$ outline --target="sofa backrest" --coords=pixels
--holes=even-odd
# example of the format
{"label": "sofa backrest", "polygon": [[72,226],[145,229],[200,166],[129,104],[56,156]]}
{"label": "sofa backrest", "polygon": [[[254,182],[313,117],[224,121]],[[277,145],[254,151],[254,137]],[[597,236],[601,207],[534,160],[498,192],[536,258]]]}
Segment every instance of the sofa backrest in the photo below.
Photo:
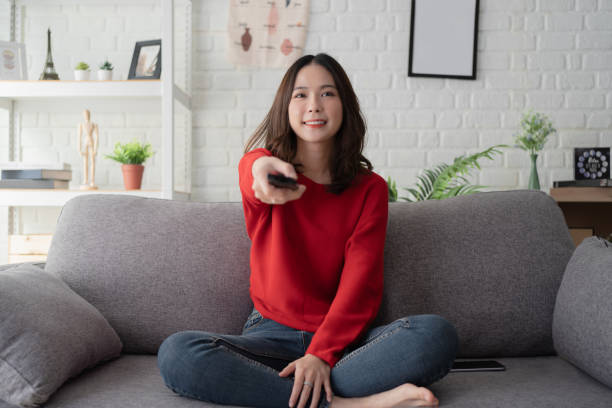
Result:
{"label": "sofa backrest", "polygon": [[[460,337],[460,357],[545,355],[553,353],[551,329],[554,302],[564,269],[574,248],[562,215],[556,203],[544,193],[529,191],[507,191],[475,194],[438,201],[390,203],[388,231],[385,249],[385,294],[375,325],[384,324],[400,317],[413,314],[434,313],[444,316],[456,326]],[[175,201],[119,195],[96,194],[77,197],[66,203],[59,218],[45,268],[58,275],[74,290],[95,306],[106,317],[123,341],[125,353],[156,353],[161,342],[172,333],[183,330],[203,330],[220,333],[239,334],[252,306],[249,296],[249,259],[250,241],[246,233],[241,202],[207,203]]]}
{"label": "sofa backrest", "polygon": [[399,316],[415,314],[440,314],[456,326],[460,340],[459,357],[503,357],[549,355],[555,354],[552,337],[552,317],[557,293],[567,264],[575,248],[561,210],[551,197],[540,191],[514,190],[481,193],[442,200],[433,200],[415,203],[391,203],[385,251],[385,285],[383,301],[375,324],[391,321]]}
{"label": "sofa backrest", "polygon": [[249,296],[249,259],[250,241],[246,233],[241,203],[205,203],[178,201],[120,195],[102,195],[94,194],[70,199],[62,209],[51,244],[45,269],[59,275],[70,287],[96,307],[105,316],[122,340],[125,353],[156,353],[161,342],[172,333],[182,330],[203,330],[225,333],[238,333],[253,306]]}

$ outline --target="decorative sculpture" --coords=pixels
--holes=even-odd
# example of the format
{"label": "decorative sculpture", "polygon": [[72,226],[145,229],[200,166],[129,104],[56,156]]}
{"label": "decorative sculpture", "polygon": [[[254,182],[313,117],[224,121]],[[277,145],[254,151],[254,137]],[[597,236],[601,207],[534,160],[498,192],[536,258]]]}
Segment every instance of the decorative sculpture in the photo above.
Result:
{"label": "decorative sculpture", "polygon": [[[84,110],[83,115],[84,113],[85,122],[78,125],[78,146],[80,155],[83,156],[83,181],[80,190],[95,190],[99,188],[94,184],[95,177],[95,158],[97,153],[99,141],[99,134],[98,125],[90,121],[90,110]],[[84,150],[82,147],[82,138],[83,132],[85,135],[85,139]]]}
{"label": "decorative sculpture", "polygon": [[48,42],[47,55],[45,64],[44,69],[40,76],[39,80],[59,80],[59,76],[55,70],[51,52],[51,33],[49,28],[48,31]]}

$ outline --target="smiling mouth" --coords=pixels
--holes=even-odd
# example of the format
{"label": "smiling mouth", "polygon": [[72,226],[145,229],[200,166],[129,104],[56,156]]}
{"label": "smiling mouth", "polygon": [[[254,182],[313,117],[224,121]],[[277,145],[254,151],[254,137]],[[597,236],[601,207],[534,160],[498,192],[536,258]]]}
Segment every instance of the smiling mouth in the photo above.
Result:
{"label": "smiling mouth", "polygon": [[302,122],[307,126],[312,128],[316,128],[324,126],[327,122],[323,120],[313,120],[315,121],[310,121]]}

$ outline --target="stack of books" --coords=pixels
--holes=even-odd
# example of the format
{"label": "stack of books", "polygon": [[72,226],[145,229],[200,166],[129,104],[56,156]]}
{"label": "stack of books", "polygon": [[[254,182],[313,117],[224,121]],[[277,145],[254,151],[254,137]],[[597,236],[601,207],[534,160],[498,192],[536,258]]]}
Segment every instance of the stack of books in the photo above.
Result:
{"label": "stack of books", "polygon": [[69,182],[72,178],[72,173],[70,164],[66,163],[28,163],[13,161],[0,163],[1,176],[0,179],[0,188],[9,189],[69,189]]}
{"label": "stack of books", "polygon": [[593,179],[589,180],[580,180],[558,181],[553,181],[553,188],[566,187],[612,187],[612,180],[608,179]]}

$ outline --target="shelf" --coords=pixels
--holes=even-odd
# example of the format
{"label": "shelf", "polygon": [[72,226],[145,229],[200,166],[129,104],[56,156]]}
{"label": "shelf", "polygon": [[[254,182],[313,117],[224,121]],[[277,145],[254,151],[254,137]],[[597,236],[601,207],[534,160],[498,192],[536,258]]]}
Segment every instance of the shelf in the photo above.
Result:
{"label": "shelf", "polygon": [[[162,84],[160,80],[123,80],[101,81],[47,80],[37,80],[15,81],[0,80],[0,99],[9,100],[44,99],[51,98],[118,98],[149,98],[162,96]],[[191,97],[174,84],[174,97],[189,110],[191,107]]]}
{"label": "shelf", "polygon": [[61,80],[56,81],[45,80],[8,81],[4,80],[0,82],[0,95],[4,98],[10,99],[31,98],[66,97],[144,97],[161,96],[161,80],[132,80],[110,81],[83,81]]}
{"label": "shelf", "polygon": [[[107,190],[103,189],[97,190],[36,189],[0,189],[0,206],[62,206],[69,200],[77,196],[88,194],[117,194],[153,198],[162,198],[162,194],[161,190]],[[182,200],[189,200],[190,194],[174,190],[173,199]]]}
{"label": "shelf", "polygon": [[[93,4],[97,5],[101,4],[101,0],[61,0],[62,5],[72,5]],[[150,5],[151,3],[156,4],[154,3],[159,3],[159,0],[129,0],[128,4],[143,4]],[[19,4],[26,5],[39,4],[43,2],[42,0],[19,0]],[[120,4],[119,0],[114,2],[111,2],[111,4]],[[61,3],[59,2],[55,2],[56,4]]]}
{"label": "shelf", "polygon": [[559,187],[559,188],[550,188],[550,195],[558,202],[587,202],[591,203],[598,202],[612,202],[612,188],[608,187]]}

